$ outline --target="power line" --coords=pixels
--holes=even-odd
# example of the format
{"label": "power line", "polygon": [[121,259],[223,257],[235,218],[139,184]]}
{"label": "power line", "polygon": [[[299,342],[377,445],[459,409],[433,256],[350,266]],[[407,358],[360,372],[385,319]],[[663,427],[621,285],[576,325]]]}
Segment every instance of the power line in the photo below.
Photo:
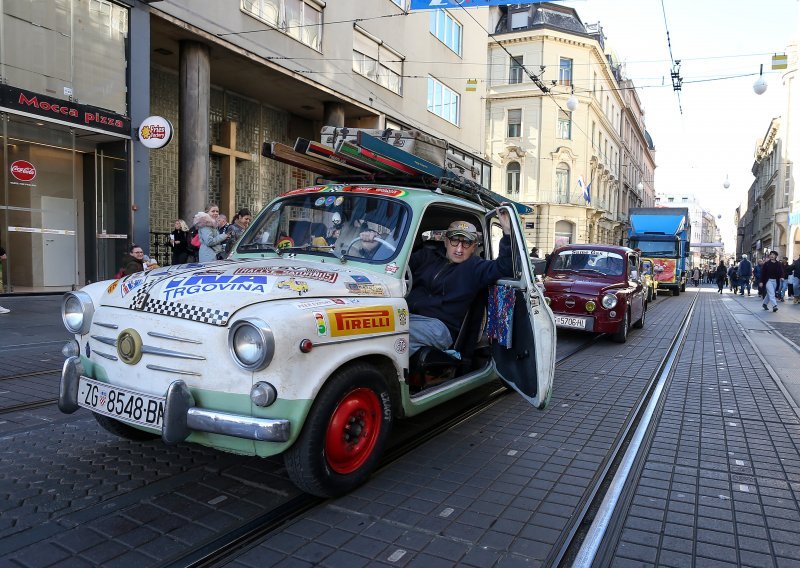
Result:
{"label": "power line", "polygon": [[670,36],[664,4],[664,0],[661,0],[662,11],[666,33],[668,49],[672,66],[670,74],[672,81],[673,89],[677,94],[678,105],[681,114],[683,114],[680,93],[683,80],[680,75],[680,60],[676,61],[674,60],[671,43]]}
{"label": "power line", "polygon": [[327,25],[346,23],[356,23],[373,20],[389,18],[400,16],[407,16],[411,12],[401,12],[403,13],[387,14],[370,17],[359,18],[325,22],[304,24],[287,25],[279,27],[268,24],[268,28],[264,29],[235,32],[220,33],[214,34],[218,37],[222,37],[236,35],[242,35],[254,33],[269,32],[275,31],[284,32],[285,30],[309,27],[320,27]]}

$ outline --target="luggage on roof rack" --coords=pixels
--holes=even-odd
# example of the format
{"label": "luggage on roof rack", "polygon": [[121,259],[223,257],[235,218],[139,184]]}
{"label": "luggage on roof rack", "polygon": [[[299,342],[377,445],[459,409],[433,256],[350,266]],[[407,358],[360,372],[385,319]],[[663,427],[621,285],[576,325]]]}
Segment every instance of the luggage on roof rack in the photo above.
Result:
{"label": "luggage on roof rack", "polygon": [[[328,140],[334,142],[334,146],[298,138],[293,147],[276,142],[264,142],[261,155],[319,174],[332,183],[380,183],[436,190],[465,198],[475,202],[495,207],[503,202],[512,203],[520,214],[532,213],[531,208],[494,193],[480,185],[480,171],[474,166],[447,152],[447,142],[416,131],[378,130],[337,128],[325,126],[322,131],[323,141]],[[428,160],[417,154],[425,154],[434,157],[437,161]]]}

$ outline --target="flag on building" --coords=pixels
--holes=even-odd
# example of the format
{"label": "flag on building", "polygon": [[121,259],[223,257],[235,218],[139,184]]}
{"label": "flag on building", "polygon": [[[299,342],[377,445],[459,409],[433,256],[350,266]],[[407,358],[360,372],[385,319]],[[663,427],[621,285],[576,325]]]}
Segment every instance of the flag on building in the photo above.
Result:
{"label": "flag on building", "polygon": [[786,54],[776,54],[772,56],[772,69],[775,70],[783,69],[787,69],[788,63],[788,59]]}
{"label": "flag on building", "polygon": [[590,194],[591,182],[587,185],[585,185],[582,176],[579,176],[578,181],[578,187],[580,188],[583,197],[586,202],[589,203],[591,202]]}
{"label": "flag on building", "polygon": [[467,79],[466,85],[466,89],[464,89],[468,92],[474,92],[477,90],[477,86],[478,80],[476,79]]}

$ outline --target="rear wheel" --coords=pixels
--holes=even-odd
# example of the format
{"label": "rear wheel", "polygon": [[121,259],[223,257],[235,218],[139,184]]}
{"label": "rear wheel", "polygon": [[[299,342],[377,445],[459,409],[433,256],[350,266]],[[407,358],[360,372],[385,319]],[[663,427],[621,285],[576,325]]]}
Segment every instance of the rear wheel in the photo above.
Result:
{"label": "rear wheel", "polygon": [[97,423],[104,429],[115,436],[132,441],[148,441],[162,437],[158,434],[141,430],[114,419],[98,413],[92,412]]}
{"label": "rear wheel", "polygon": [[291,480],[303,491],[322,497],[332,497],[346,493],[365,482],[374,468],[385,446],[393,420],[390,392],[382,375],[374,367],[364,364],[357,364],[341,370],[334,374],[316,398],[298,439],[284,454],[284,461]]}
{"label": "rear wheel", "polygon": [[624,343],[627,341],[627,337],[629,326],[629,314],[628,310],[626,310],[622,321],[617,331],[613,334],[612,338],[614,342],[620,343]]}

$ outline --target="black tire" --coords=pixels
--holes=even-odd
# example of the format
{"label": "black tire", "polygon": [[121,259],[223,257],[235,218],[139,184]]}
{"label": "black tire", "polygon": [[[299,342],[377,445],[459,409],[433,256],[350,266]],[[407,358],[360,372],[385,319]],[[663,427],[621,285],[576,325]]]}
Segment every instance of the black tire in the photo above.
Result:
{"label": "black tire", "polygon": [[675,296],[679,296],[680,294],[680,289],[681,288],[677,287],[673,289],[672,290],[672,295]]}
{"label": "black tire", "polygon": [[633,328],[638,329],[642,329],[644,326],[646,317],[647,309],[647,303],[645,302],[643,306],[642,315],[640,319],[633,324]]}
{"label": "black tire", "polygon": [[[379,460],[387,441],[393,421],[391,394],[384,378],[378,370],[368,364],[355,364],[338,371],[331,377],[316,398],[297,440],[284,454],[284,462],[290,478],[297,487],[306,492],[321,497],[334,497],[348,492],[366,482]],[[352,434],[355,420],[357,430],[355,444],[347,437]]]}
{"label": "black tire", "polygon": [[137,429],[122,422],[98,413],[92,412],[96,421],[103,429],[116,436],[127,440],[136,441],[148,441],[162,437],[159,434]]}
{"label": "black tire", "polygon": [[612,336],[612,340],[617,343],[625,343],[627,340],[628,331],[629,327],[629,311],[626,309],[623,320],[620,325],[617,331]]}

